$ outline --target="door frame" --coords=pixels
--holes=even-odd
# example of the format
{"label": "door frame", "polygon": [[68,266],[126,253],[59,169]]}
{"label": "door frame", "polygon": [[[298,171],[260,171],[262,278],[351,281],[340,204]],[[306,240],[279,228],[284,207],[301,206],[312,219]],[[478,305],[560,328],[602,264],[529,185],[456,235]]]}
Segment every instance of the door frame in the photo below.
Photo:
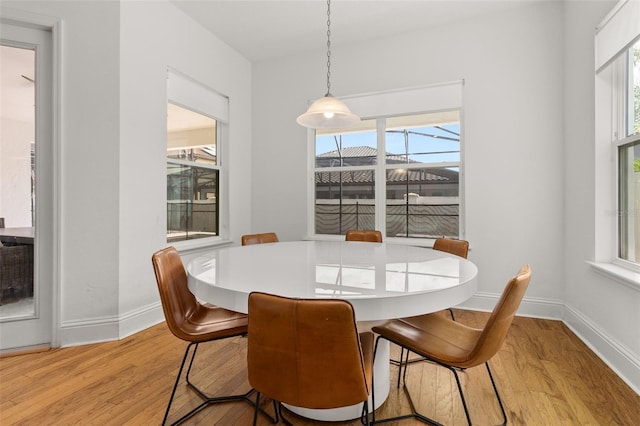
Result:
{"label": "door frame", "polygon": [[[52,81],[51,94],[51,142],[50,155],[52,180],[51,185],[52,190],[50,203],[52,216],[50,220],[51,230],[44,229],[40,226],[36,226],[35,240],[45,242],[36,249],[35,258],[42,258],[47,252],[51,253],[48,262],[51,262],[51,300],[47,302],[51,304],[51,340],[48,346],[55,347],[60,347],[60,316],[61,250],[62,230],[61,209],[62,189],[61,180],[62,160],[61,151],[62,129],[61,121],[63,116],[61,82],[62,75],[61,60],[61,52],[62,20],[58,18],[0,6],[0,23],[16,26],[51,32]],[[0,354],[33,349],[29,346],[2,350]],[[36,224],[40,215],[36,209]],[[36,273],[40,273],[38,266],[34,264]],[[36,127],[36,135],[39,133]]]}

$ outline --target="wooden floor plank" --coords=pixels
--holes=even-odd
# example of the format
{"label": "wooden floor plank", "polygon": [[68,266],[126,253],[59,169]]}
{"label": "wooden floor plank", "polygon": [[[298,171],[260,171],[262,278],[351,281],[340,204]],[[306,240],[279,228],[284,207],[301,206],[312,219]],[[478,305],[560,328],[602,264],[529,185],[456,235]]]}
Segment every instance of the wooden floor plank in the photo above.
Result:
{"label": "wooden floor plank", "polygon": [[[160,425],[187,342],[175,338],[163,323],[120,341],[0,358],[0,425]],[[640,425],[640,396],[635,393],[561,322],[517,317],[502,349],[490,362],[511,425]],[[192,373],[192,379],[209,392],[241,393],[249,389],[246,371],[246,338],[233,338],[201,345]],[[466,421],[453,375],[446,369],[424,362],[410,365],[407,384],[420,410],[448,425],[465,425]],[[474,424],[496,424],[500,416],[485,367],[476,367],[460,375]],[[253,406],[243,402],[235,402],[206,408],[187,421],[185,425],[250,425],[253,417]],[[389,398],[376,412],[377,419],[409,412],[408,400],[402,389],[396,389],[397,366],[390,365],[391,384]],[[199,402],[197,395],[184,385],[180,385],[170,418],[175,419]],[[456,320],[475,327],[482,327],[489,316],[485,313],[456,310]],[[297,425],[327,425],[327,423],[304,419],[285,411],[287,418]],[[396,423],[402,426],[423,425],[416,420],[409,420]],[[332,423],[336,425],[359,425],[359,420]],[[266,418],[259,416],[259,425],[271,424]],[[392,354],[399,357],[399,349],[391,345]],[[272,410],[269,400],[263,400],[267,409]]]}

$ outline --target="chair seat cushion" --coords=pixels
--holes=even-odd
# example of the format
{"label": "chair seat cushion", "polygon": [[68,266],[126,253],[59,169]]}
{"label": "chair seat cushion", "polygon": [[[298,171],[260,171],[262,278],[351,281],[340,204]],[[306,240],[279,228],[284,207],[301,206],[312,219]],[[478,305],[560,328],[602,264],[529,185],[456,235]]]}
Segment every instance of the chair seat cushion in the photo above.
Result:
{"label": "chair seat cushion", "polygon": [[467,364],[482,332],[482,330],[469,327],[438,314],[430,314],[391,320],[379,326],[374,327],[373,331],[381,335],[385,338],[422,356],[454,366],[464,368],[472,366]]}
{"label": "chair seat cushion", "polygon": [[201,342],[242,335],[247,334],[248,324],[248,319],[247,315],[208,304],[206,305],[198,305],[197,309],[188,315],[186,319],[177,321],[182,322],[181,329],[181,334],[184,334],[183,340],[194,342]]}

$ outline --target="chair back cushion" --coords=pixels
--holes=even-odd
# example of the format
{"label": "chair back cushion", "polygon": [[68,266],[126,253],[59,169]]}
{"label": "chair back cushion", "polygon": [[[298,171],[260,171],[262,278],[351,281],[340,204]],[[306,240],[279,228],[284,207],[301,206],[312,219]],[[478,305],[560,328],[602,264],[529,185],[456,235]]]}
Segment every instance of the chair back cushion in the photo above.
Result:
{"label": "chair back cushion", "polygon": [[276,233],[271,232],[269,233],[251,234],[243,235],[241,238],[241,243],[243,246],[246,245],[256,244],[269,243],[279,242],[278,238]]}
{"label": "chair back cushion", "polygon": [[188,333],[184,331],[187,320],[198,310],[199,304],[194,296],[188,288],[188,281],[186,272],[179,254],[174,247],[168,247],[153,254],[152,260],[162,305],[166,321],[168,326],[174,335],[184,340],[191,341],[191,337]]}
{"label": "chair back cushion", "polygon": [[347,301],[328,299],[294,299],[255,292],[249,298],[248,350],[247,355],[249,382],[253,388],[274,400],[300,407],[316,409],[325,409],[353,405],[367,400],[369,391],[366,370],[352,306]]}
{"label": "chair back cushion", "polygon": [[503,344],[514,317],[530,282],[531,274],[531,270],[529,265],[524,265],[519,271],[516,276],[511,279],[507,285],[500,299],[491,314],[475,346],[470,355],[469,366],[478,365],[487,361],[500,350]]}
{"label": "chair back cushion", "polygon": [[380,243],[384,241],[383,240],[381,232],[377,230],[349,230],[346,232],[345,239],[347,241],[355,241],[372,242],[376,242]]}
{"label": "chair back cushion", "polygon": [[434,250],[442,251],[456,255],[460,257],[467,258],[469,245],[468,241],[462,240],[457,240],[446,238],[439,238],[435,240],[433,247]]}

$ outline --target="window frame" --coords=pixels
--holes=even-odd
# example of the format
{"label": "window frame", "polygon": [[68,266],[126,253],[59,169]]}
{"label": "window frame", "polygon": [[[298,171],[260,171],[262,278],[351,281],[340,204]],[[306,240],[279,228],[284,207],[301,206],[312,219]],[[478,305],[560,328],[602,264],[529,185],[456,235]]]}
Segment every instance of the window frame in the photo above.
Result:
{"label": "window frame", "polygon": [[612,62],[611,92],[612,112],[612,148],[615,161],[614,175],[615,187],[615,206],[617,214],[615,240],[616,251],[613,257],[613,263],[634,272],[640,273],[640,262],[636,262],[621,257],[621,253],[629,247],[623,248],[621,215],[629,212],[628,202],[623,206],[621,182],[621,150],[640,143],[640,132],[629,134],[630,120],[633,120],[633,105],[629,99],[630,91],[634,89],[631,84],[632,73],[630,71],[632,65],[630,56],[634,45],[640,42],[640,36]]}
{"label": "window frame", "polygon": [[[226,243],[229,238],[229,179],[227,151],[229,120],[229,98],[208,86],[170,67],[167,70],[167,91],[166,106],[170,103],[216,120],[216,164],[192,163],[196,167],[202,167],[218,170],[218,191],[216,205],[218,220],[217,227],[218,231],[217,235],[207,237],[169,242],[179,251],[188,250]],[[165,177],[164,184],[165,190],[163,218],[165,224],[167,221],[167,199],[166,192],[167,180]],[[164,160],[165,176],[169,159],[166,154],[167,150],[167,142],[165,138],[164,151]],[[164,239],[168,241],[167,229],[165,225]]]}
{"label": "window frame", "polygon": [[[216,121],[216,135],[215,139],[216,163],[201,163],[185,159],[166,157],[167,170],[170,164],[176,166],[213,170],[217,172],[217,177],[215,211],[216,234],[208,237],[188,238],[182,239],[170,240],[167,228],[167,243],[174,244],[186,241],[209,239],[219,237],[220,233],[220,178],[222,174],[219,157],[219,144],[221,132],[221,126],[216,118],[201,113],[183,105],[179,105],[169,100],[167,104],[172,104],[195,113],[208,117]],[[194,202],[196,200],[191,199],[191,216],[195,213]],[[167,212],[168,210],[169,200],[167,200]],[[167,185],[169,178],[167,174]],[[166,151],[169,151],[168,146]],[[191,197],[194,197],[192,192]]]}
{"label": "window frame", "polygon": [[594,255],[593,260],[586,260],[597,271],[634,290],[640,290],[640,264],[620,258],[620,208],[619,153],[620,147],[632,143],[640,138],[638,134],[628,137],[626,126],[628,101],[627,94],[628,51],[640,38],[640,22],[635,18],[640,12],[640,3],[621,0],[609,13],[596,29],[595,38],[595,223]]}
{"label": "window frame", "polygon": [[[388,169],[398,168],[398,164],[387,164],[385,156],[385,143],[386,119],[397,116],[435,113],[454,110],[458,111],[460,134],[460,151],[458,192],[459,224],[458,238],[464,239],[466,231],[465,226],[465,189],[464,110],[462,100],[463,80],[395,91],[341,98],[350,108],[364,120],[376,119],[378,157],[375,167],[375,227],[382,232],[386,241],[423,246],[431,246],[434,238],[386,237],[386,173]],[[316,166],[315,146],[316,134],[315,129],[309,129],[307,133],[308,160],[307,164],[308,174],[307,201],[308,205],[307,238],[323,240],[343,239],[344,235],[326,234],[317,234],[315,230],[315,173],[319,170]],[[431,165],[441,165],[450,163],[421,163],[414,168],[422,168]],[[320,168],[324,171],[339,171],[335,168]]]}

